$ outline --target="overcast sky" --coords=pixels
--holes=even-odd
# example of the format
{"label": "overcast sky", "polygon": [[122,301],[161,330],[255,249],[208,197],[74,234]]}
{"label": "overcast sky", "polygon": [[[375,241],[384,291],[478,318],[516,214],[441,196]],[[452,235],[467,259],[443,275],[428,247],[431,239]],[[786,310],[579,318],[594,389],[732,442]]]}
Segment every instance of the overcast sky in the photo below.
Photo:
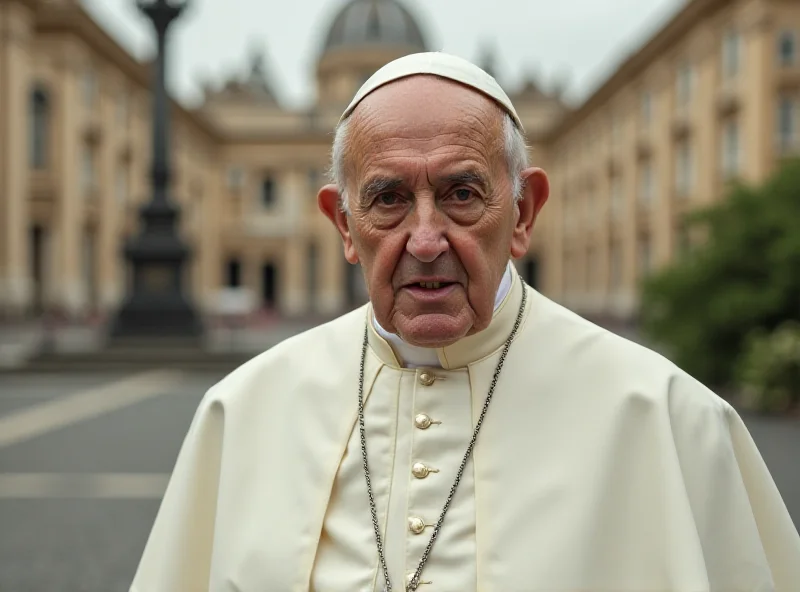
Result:
{"label": "overcast sky", "polygon": [[[686,0],[399,0],[408,6],[421,23],[431,47],[475,60],[485,44],[495,47],[499,82],[510,91],[528,71],[536,73],[545,89],[560,77],[566,77],[570,96],[578,101],[602,81],[624,57],[650,36]],[[248,57],[255,48],[263,51],[277,95],[288,105],[303,105],[313,96],[314,65],[332,17],[347,0],[190,0],[190,8],[174,28],[170,65],[171,92],[188,106],[197,102],[199,85],[203,78],[218,82],[247,68]],[[84,4],[105,29],[139,59],[147,59],[152,51],[151,29],[135,8],[135,0],[83,0]]]}

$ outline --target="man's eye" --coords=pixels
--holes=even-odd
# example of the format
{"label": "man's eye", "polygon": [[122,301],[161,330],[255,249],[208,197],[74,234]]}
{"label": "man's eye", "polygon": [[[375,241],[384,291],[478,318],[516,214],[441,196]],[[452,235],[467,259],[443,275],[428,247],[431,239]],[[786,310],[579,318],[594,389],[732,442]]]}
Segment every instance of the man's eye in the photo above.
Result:
{"label": "man's eye", "polygon": [[379,205],[388,206],[396,205],[398,202],[398,195],[390,193],[385,193],[387,194],[382,194],[377,197],[376,201]]}
{"label": "man's eye", "polygon": [[464,202],[469,200],[474,197],[474,193],[471,189],[463,188],[459,188],[454,191],[453,195],[457,201]]}

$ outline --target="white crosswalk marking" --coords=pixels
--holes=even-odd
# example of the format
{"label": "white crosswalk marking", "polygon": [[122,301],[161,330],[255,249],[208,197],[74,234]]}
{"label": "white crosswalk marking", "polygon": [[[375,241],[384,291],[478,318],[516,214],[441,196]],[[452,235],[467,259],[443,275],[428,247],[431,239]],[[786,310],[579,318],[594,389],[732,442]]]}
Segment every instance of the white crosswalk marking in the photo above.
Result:
{"label": "white crosswalk marking", "polygon": [[0,417],[0,449],[76,423],[102,415],[169,392],[184,377],[181,372],[169,370],[160,370],[141,373],[116,381],[29,407]]}

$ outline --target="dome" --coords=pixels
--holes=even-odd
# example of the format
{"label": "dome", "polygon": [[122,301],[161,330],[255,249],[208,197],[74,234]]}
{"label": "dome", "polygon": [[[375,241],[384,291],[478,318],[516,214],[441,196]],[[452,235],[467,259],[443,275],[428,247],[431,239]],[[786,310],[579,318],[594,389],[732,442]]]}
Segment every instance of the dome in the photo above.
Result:
{"label": "dome", "polygon": [[425,51],[425,43],[419,26],[409,11],[396,0],[349,0],[334,18],[325,43],[325,51],[334,49],[381,45],[394,46],[410,46],[419,51]]}

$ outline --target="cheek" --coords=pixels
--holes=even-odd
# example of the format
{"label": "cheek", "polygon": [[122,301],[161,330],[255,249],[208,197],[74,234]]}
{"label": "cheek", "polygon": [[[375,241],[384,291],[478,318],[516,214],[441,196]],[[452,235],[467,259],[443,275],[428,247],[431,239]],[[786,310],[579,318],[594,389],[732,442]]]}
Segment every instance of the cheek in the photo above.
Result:
{"label": "cheek", "polygon": [[397,232],[388,232],[371,229],[365,233],[359,233],[358,239],[354,241],[371,284],[375,287],[380,288],[391,282],[394,270],[405,249],[406,239]]}
{"label": "cheek", "polygon": [[504,231],[499,237],[498,227],[494,227],[483,232],[476,228],[471,229],[467,232],[453,234],[451,238],[451,244],[458,255],[470,277],[470,282],[480,285],[487,281],[492,281],[490,270],[503,264],[509,256],[510,248],[510,234]]}

